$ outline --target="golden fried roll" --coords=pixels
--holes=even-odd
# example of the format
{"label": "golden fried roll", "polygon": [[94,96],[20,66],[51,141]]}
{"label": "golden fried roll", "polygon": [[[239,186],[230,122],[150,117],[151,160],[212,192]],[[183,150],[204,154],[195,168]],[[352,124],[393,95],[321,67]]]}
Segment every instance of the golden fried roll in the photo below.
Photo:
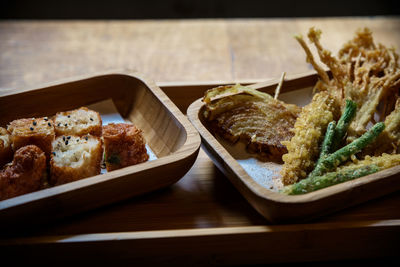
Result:
{"label": "golden fried roll", "polygon": [[13,152],[11,144],[11,136],[9,132],[4,128],[0,127],[0,167],[1,169],[4,165],[4,164],[8,163],[12,160],[13,154]]}
{"label": "golden fried roll", "polygon": [[117,169],[136,164],[147,161],[149,158],[145,145],[145,141],[141,130],[130,124],[119,123],[117,124],[111,123],[103,127],[103,134],[105,149],[105,160],[107,171],[111,171]]}
{"label": "golden fried roll", "polygon": [[46,160],[45,153],[38,147],[34,145],[29,145],[18,149],[15,153],[12,163],[5,166],[5,168],[0,171],[0,200],[3,200],[39,190],[42,184],[42,178],[46,170]]}
{"label": "golden fried roll", "polygon": [[95,111],[89,109],[85,107],[81,107],[81,108],[69,111],[63,112],[59,112],[55,115],[54,119],[55,125],[55,131],[57,136],[62,135],[75,135],[80,136],[89,134],[96,136],[101,136],[102,130],[102,120],[99,113]]}
{"label": "golden fried roll", "polygon": [[46,117],[41,118],[28,118],[15,120],[9,123],[8,130],[11,135],[12,144],[14,151],[21,147],[32,144],[37,146],[46,153],[46,158],[49,159],[51,151],[51,144],[55,137],[53,122],[52,120]]}
{"label": "golden fried roll", "polygon": [[50,165],[50,181],[51,185],[58,185],[82,179],[88,177],[100,174],[102,157],[103,153],[102,143],[99,137],[89,135],[85,136],[58,136],[52,143],[53,150],[52,151]]}

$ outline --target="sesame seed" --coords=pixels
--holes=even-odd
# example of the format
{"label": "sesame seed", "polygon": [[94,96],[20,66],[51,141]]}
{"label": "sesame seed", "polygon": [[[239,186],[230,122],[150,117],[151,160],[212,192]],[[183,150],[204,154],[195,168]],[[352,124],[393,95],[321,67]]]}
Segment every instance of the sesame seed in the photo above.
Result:
{"label": "sesame seed", "polygon": [[51,123],[49,121],[48,126],[51,127]]}
{"label": "sesame seed", "polygon": [[63,136],[63,141],[65,141],[65,136]]}
{"label": "sesame seed", "polygon": [[69,118],[70,118],[70,115],[66,116]]}
{"label": "sesame seed", "polygon": [[65,128],[68,124],[66,124],[68,123],[64,124]]}
{"label": "sesame seed", "polygon": [[51,153],[55,156],[57,154],[54,152]]}
{"label": "sesame seed", "polygon": [[67,139],[69,140],[71,137],[72,136],[68,136]]}
{"label": "sesame seed", "polygon": [[46,117],[43,119],[46,121],[48,121],[48,118]]}
{"label": "sesame seed", "polygon": [[65,145],[68,145],[68,141],[69,140],[65,141]]}
{"label": "sesame seed", "polygon": [[35,129],[32,127],[30,127],[30,130],[33,131]]}
{"label": "sesame seed", "polygon": [[37,122],[35,121],[33,121],[33,125],[36,126],[37,124]]}
{"label": "sesame seed", "polygon": [[86,142],[88,139],[87,135],[85,138]]}
{"label": "sesame seed", "polygon": [[93,121],[93,118],[90,118],[91,121]]}

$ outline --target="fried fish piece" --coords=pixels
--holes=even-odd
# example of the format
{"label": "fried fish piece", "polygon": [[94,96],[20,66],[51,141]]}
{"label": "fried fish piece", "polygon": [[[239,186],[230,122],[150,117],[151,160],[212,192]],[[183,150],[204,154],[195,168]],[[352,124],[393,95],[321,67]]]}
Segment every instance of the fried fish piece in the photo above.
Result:
{"label": "fried fish piece", "polygon": [[54,128],[52,120],[46,117],[40,118],[28,118],[18,119],[10,122],[8,126],[8,130],[11,135],[12,145],[14,150],[27,145],[35,145],[39,147],[46,155],[46,157],[49,161],[51,150],[51,144],[54,139],[55,135]]}
{"label": "fried fish piece", "polygon": [[116,124],[111,122],[110,124],[103,126],[103,133],[105,152],[105,160],[107,171],[111,171],[117,169],[147,161],[149,158],[145,145],[145,140],[142,134],[142,131],[131,124],[121,123]]}
{"label": "fried fish piece", "polygon": [[0,127],[0,167],[1,169],[4,165],[5,164],[11,161],[13,156],[13,152],[11,142],[11,137],[10,133],[5,129],[6,128]]}
{"label": "fried fish piece", "polygon": [[[287,104],[274,98],[267,94],[250,88],[239,85],[214,88],[208,91],[205,96],[204,100],[207,104],[203,115],[210,123],[212,129],[224,138],[233,143],[241,140],[247,143],[247,148],[250,152],[257,153],[263,159],[268,159],[280,161],[283,154],[287,152],[286,147],[280,142],[290,140],[293,135],[291,130],[301,109],[295,105]],[[211,100],[210,96],[214,97],[228,92],[239,93],[234,95],[229,95],[216,100]]]}
{"label": "fried fish piece", "polygon": [[38,147],[34,145],[29,145],[20,148],[15,152],[13,160],[11,164],[6,165],[4,169],[0,171],[0,200],[3,200],[39,190],[42,185],[42,178],[46,170],[46,160],[45,153]]}
{"label": "fried fish piece", "polygon": [[100,114],[97,112],[89,109],[85,107],[81,107],[81,108],[69,111],[63,112],[59,112],[55,115],[54,120],[55,131],[57,136],[64,135],[76,135],[81,136],[89,134],[96,136],[101,136],[102,130],[102,120]]}
{"label": "fried fish piece", "polygon": [[86,136],[60,136],[55,139],[52,144],[52,152],[50,164],[50,185],[58,185],[79,180],[88,177],[100,174],[101,168],[101,161],[103,153],[102,143],[100,138],[95,136],[88,135]]}

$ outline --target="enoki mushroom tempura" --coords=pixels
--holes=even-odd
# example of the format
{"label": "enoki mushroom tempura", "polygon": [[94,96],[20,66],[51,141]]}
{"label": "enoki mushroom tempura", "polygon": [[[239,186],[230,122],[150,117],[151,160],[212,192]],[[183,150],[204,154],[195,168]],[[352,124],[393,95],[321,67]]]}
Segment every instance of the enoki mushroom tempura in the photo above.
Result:
{"label": "enoki mushroom tempura", "polygon": [[[330,51],[323,48],[320,42],[321,31],[311,27],[308,34],[308,38],[315,46],[321,61],[328,66],[332,75],[331,79],[321,66],[317,64],[308,46],[301,36],[296,36],[296,38],[305,51],[307,56],[307,62],[311,63],[320,76],[320,80],[316,84],[315,89],[322,91],[327,91],[341,103],[343,109],[345,105],[345,99],[350,99],[358,105],[357,113],[348,130],[348,143],[365,133],[370,122],[383,121],[388,116],[389,119],[394,117],[388,115],[392,112],[399,112],[394,110],[396,101],[399,97],[400,79],[400,70],[398,62],[398,55],[393,48],[388,48],[381,44],[375,44],[373,40],[371,31],[367,28],[357,31],[355,37],[344,45],[335,58]],[[396,150],[399,145],[398,140],[390,140]],[[398,121],[397,126],[384,131],[391,131],[390,129],[398,129],[400,125],[400,121]],[[396,133],[387,132],[384,136],[388,135],[392,137]]]}

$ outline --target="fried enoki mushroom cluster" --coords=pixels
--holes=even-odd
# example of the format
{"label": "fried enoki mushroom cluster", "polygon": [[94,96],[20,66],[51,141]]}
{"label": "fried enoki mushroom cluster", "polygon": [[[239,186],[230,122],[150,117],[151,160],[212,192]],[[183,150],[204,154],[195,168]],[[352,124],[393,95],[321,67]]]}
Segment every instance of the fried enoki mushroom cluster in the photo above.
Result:
{"label": "fried enoki mushroom cluster", "polygon": [[[348,130],[348,141],[352,141],[366,132],[367,126],[370,122],[382,121],[392,112],[399,97],[400,79],[400,70],[398,62],[398,55],[393,48],[388,48],[381,44],[374,43],[371,31],[367,28],[357,31],[355,37],[344,45],[335,58],[329,50],[324,49],[320,42],[321,31],[311,27],[308,34],[308,39],[316,46],[320,60],[327,65],[331,72],[332,79],[315,60],[309,47],[301,36],[296,36],[297,40],[304,49],[307,56],[307,62],[311,63],[320,76],[320,79],[314,88],[320,91],[327,91],[341,102],[343,110],[345,103],[344,99],[350,99],[356,103],[358,107],[358,111]],[[395,143],[396,148],[399,144]]]}

